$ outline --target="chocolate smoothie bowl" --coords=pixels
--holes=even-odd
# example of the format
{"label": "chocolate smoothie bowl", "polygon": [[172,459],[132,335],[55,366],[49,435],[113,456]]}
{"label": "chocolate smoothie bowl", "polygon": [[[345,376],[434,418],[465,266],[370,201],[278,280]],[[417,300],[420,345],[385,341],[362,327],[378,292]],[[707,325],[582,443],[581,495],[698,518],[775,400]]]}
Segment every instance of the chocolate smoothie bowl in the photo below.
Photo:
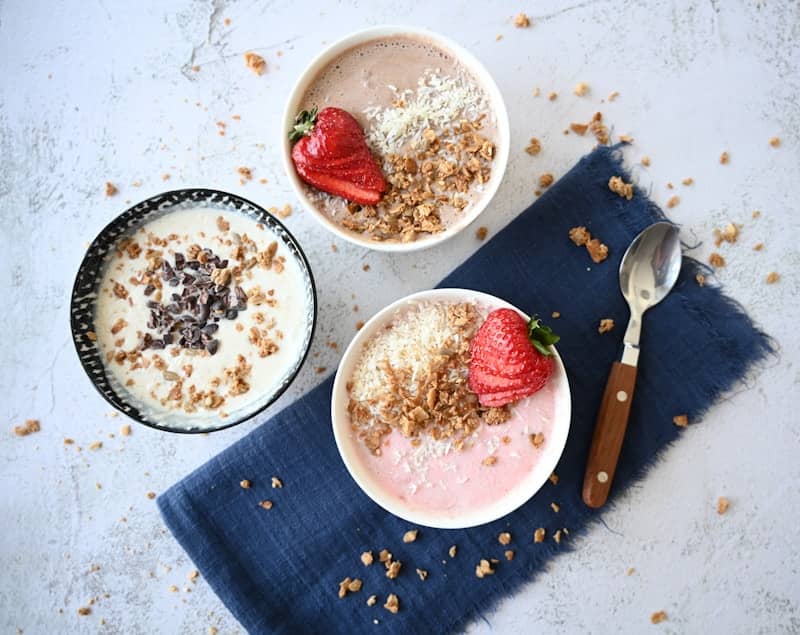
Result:
{"label": "chocolate smoothie bowl", "polygon": [[330,46],[305,69],[288,100],[283,123],[285,169],[301,202],[325,227],[346,240],[381,251],[409,251],[429,247],[451,237],[472,223],[487,206],[499,186],[508,159],[509,129],[506,109],[496,85],[482,65],[463,48],[435,33],[408,27],[375,27],[352,35]]}

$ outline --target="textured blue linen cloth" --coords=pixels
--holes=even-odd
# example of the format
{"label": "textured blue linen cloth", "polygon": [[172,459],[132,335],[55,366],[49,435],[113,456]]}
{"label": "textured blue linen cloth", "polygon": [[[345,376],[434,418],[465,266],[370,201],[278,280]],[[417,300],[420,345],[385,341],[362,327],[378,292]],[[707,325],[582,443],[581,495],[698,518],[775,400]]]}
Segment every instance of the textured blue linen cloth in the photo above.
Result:
{"label": "textured blue linen cloth", "polygon": [[[612,175],[626,175],[616,148],[600,148],[586,156],[531,206],[441,282],[441,286],[470,288],[495,294],[527,312],[541,314],[562,338],[558,345],[571,385],[573,413],[569,438],[558,468],[559,484],[549,483],[521,509],[491,524],[466,530],[421,529],[415,543],[403,544],[402,535],[413,526],[385,512],[362,493],[347,472],[337,452],[330,424],[330,378],[164,493],[157,501],[165,522],[210,585],[243,626],[251,633],[436,633],[456,630],[542,571],[548,560],[571,546],[601,514],[582,504],[581,485],[595,418],[611,363],[617,358],[628,311],[618,288],[618,267],[624,250],[639,231],[664,216],[640,190],[630,202],[609,191],[607,184]],[[648,313],[644,323],[637,384],[628,430],[612,492],[612,500],[643,475],[661,451],[682,434],[672,421],[674,414],[687,413],[692,424],[772,348],[768,337],[756,329],[746,315],[716,287],[699,287],[694,277],[704,267],[686,258],[674,292]],[[568,239],[568,229],[582,224],[609,246],[609,259],[598,265]],[[387,579],[376,553],[384,547],[404,564],[398,578]],[[347,576],[364,580],[362,591],[338,599],[338,583]],[[481,558],[499,558],[496,574],[478,580],[474,570]],[[399,596],[401,609],[393,615],[382,607],[389,592]],[[601,336],[597,330],[600,318],[613,318],[617,328]],[[368,549],[376,555],[375,565],[363,567],[358,556]],[[514,541],[505,548],[496,541],[499,531],[511,531]],[[548,537],[545,543],[533,544],[533,531],[544,526]],[[558,528],[569,529],[558,545],[551,537]],[[265,498],[275,502],[270,512],[255,504]],[[271,488],[272,474],[283,479],[283,489]],[[509,563],[502,555],[505,549],[514,548],[516,557]],[[415,567],[430,572],[424,583],[415,575]],[[379,597],[375,607],[365,605],[371,593]],[[239,487],[243,477],[253,481],[250,490]],[[450,545],[459,548],[455,559],[447,556]],[[560,503],[559,514],[549,508],[552,500]],[[560,319],[549,319],[552,311],[560,311]]]}

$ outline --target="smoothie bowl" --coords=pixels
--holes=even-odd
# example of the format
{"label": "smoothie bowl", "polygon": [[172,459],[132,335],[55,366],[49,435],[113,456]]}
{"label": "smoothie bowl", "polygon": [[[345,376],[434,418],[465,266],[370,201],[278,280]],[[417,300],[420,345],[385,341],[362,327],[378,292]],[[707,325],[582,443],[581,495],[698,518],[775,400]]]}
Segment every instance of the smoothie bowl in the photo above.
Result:
{"label": "smoothie bowl", "polygon": [[422,29],[400,26],[382,26],[358,32],[331,45],[313,60],[297,81],[286,106],[282,130],[284,167],[295,191],[305,208],[331,232],[356,244],[383,251],[408,251],[433,246],[467,227],[485,209],[496,192],[506,167],[509,151],[509,122],[502,96],[487,70],[468,52],[445,37]]}
{"label": "smoothie bowl", "polygon": [[188,189],[159,194],[132,207],[111,222],[91,244],[80,267],[72,293],[71,318],[73,339],[82,365],[101,395],[120,411],[145,425],[175,432],[208,432],[226,428],[248,419],[275,401],[296,377],[310,347],[316,319],[316,294],[310,268],[297,242],[278,220],[260,207],[238,196],[214,190]]}
{"label": "smoothie bowl", "polygon": [[[568,435],[571,411],[569,386],[563,364],[551,342],[558,340],[535,320],[529,337],[529,318],[508,303],[488,294],[462,289],[439,289],[413,294],[390,305],[373,317],[359,332],[345,352],[333,384],[332,419],[337,447],[348,470],[361,489],[385,510],[416,524],[440,528],[463,528],[486,523],[506,515],[529,500],[549,479],[562,453]],[[515,348],[497,356],[495,352],[517,337],[538,344],[533,352]]]}

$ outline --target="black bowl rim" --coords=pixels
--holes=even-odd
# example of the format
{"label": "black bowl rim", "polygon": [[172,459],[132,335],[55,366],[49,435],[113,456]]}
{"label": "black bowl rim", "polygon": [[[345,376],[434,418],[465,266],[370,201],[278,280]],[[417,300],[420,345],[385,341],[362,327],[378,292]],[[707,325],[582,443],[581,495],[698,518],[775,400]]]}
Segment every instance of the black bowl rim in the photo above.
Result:
{"label": "black bowl rim", "polygon": [[[73,344],[81,366],[95,389],[115,410],[144,426],[163,432],[178,434],[203,434],[220,431],[239,425],[256,417],[279,399],[294,381],[303,367],[310,352],[317,325],[318,311],[318,301],[316,285],[311,267],[305,252],[295,237],[281,221],[262,206],[236,194],[222,190],[198,187],[200,188],[182,188],[161,192],[150,196],[130,206],[107,223],[96,236],[86,251],[77,270],[70,295],[70,327]],[[312,293],[312,319],[310,336],[304,352],[294,372],[279,390],[275,392],[269,400],[249,414],[224,425],[209,428],[195,429],[183,429],[165,426],[159,426],[142,418],[120,410],[98,386],[81,354],[78,335],[79,330],[73,308],[80,274],[85,265],[86,255],[95,243],[118,222],[119,218],[143,203],[159,198],[171,195],[185,195],[190,193],[200,193],[217,194],[230,197],[251,206],[261,213],[271,218],[289,237],[294,244],[308,274]]]}

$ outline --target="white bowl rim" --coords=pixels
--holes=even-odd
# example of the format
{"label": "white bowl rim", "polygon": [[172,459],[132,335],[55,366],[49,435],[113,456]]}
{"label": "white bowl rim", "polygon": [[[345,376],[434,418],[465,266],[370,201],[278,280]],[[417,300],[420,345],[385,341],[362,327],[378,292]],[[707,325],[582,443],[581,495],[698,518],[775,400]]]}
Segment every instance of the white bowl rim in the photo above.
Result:
{"label": "white bowl rim", "polygon": [[[488,206],[495,195],[503,179],[507,166],[510,149],[510,124],[504,99],[494,79],[482,63],[470,52],[449,38],[433,31],[418,26],[385,24],[366,28],[349,34],[329,45],[313,58],[297,78],[289,94],[281,121],[280,134],[283,166],[292,188],[304,208],[324,227],[343,240],[377,251],[390,252],[410,252],[432,247],[456,235],[473,223]],[[349,48],[373,39],[402,34],[429,38],[435,45],[447,50],[475,76],[488,95],[497,119],[498,138],[495,146],[497,150],[488,186],[478,203],[455,223],[442,232],[407,243],[388,241],[374,241],[347,230],[326,216],[313,205],[305,193],[303,183],[297,175],[291,159],[291,147],[287,132],[294,123],[300,101],[313,77],[328,63]]]}
{"label": "white bowl rim", "polygon": [[528,319],[526,314],[513,305],[495,296],[474,290],[459,288],[440,288],[413,293],[390,304],[379,311],[361,328],[345,350],[335,376],[331,399],[331,418],[334,436],[340,456],[352,478],[366,495],[385,510],[413,524],[442,529],[461,529],[485,524],[503,517],[519,508],[534,496],[549,479],[562,455],[569,433],[571,417],[571,397],[568,379],[562,360],[555,347],[555,377],[561,382],[556,397],[556,415],[551,436],[546,445],[546,450],[536,465],[510,492],[491,504],[454,517],[429,511],[408,509],[401,503],[381,490],[369,475],[369,470],[363,466],[355,455],[354,441],[348,435],[349,420],[346,414],[347,400],[346,383],[365,342],[399,309],[420,301],[479,301],[498,308],[512,308]]}

